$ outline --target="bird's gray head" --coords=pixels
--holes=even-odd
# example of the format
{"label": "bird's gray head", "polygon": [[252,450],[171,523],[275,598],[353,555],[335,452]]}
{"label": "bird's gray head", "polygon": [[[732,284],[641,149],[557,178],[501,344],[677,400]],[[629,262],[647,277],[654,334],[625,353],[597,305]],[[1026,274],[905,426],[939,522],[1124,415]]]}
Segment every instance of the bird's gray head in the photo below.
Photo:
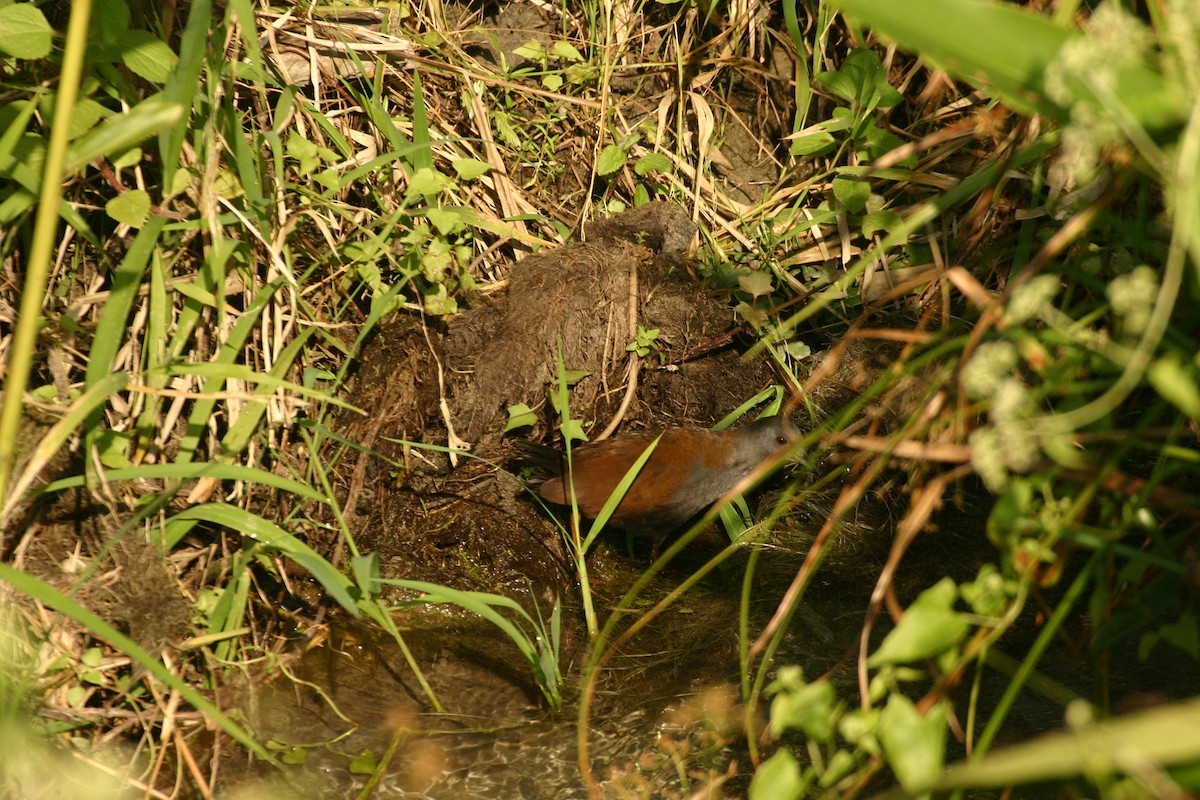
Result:
{"label": "bird's gray head", "polygon": [[731,463],[737,464],[741,470],[747,473],[783,449],[802,438],[799,430],[783,415],[758,420],[730,432],[734,451]]}

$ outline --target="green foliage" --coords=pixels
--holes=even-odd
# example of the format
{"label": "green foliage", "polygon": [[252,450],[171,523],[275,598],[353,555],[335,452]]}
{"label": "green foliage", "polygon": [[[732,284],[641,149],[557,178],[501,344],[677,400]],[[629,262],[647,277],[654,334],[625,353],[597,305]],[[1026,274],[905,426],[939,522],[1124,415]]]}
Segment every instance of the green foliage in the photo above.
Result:
{"label": "green foliage", "polygon": [[[1009,271],[995,288],[977,275],[952,282],[970,302],[956,307],[973,327],[963,339],[959,326],[945,325],[925,352],[932,358],[961,358],[958,386],[942,385],[951,395],[959,391],[971,467],[996,496],[987,525],[998,556],[970,581],[943,580],[914,599],[869,658],[869,710],[857,721],[839,713],[826,693],[792,675],[773,684],[772,733],[798,732],[808,744],[808,761],[777,755],[765,762],[757,780],[780,780],[781,790],[809,797],[864,784],[874,768],[869,757],[881,753],[905,791],[912,794],[1085,778],[1106,798],[1145,793],[1145,773],[1119,766],[1106,748],[1085,765],[1098,740],[1082,728],[994,755],[988,751],[1020,692],[1034,688],[1065,704],[1071,693],[1038,680],[1037,669],[1078,602],[1088,601],[1087,643],[1102,672],[1113,657],[1150,659],[1167,647],[1195,660],[1200,649],[1180,554],[1195,538],[1195,521],[1178,516],[1176,502],[1193,503],[1200,457],[1191,434],[1200,415],[1200,363],[1193,352],[1198,323],[1182,299],[1195,289],[1200,240],[1191,221],[1200,218],[1200,194],[1192,177],[1200,167],[1195,14],[1168,3],[1138,20],[1116,3],[1100,4],[1079,24],[1069,3],[1054,19],[1005,3],[947,0],[902,4],[864,0],[835,0],[832,6],[1011,107],[1043,115],[1037,139],[1006,162],[1034,165],[1051,143],[1061,147],[1048,169],[1033,168],[1029,207],[1044,203],[1053,213],[1021,225],[1019,251],[993,251]],[[832,210],[864,236],[882,236],[801,312],[774,328],[786,332],[836,302],[853,301],[853,282],[877,259],[921,257],[910,241],[918,228],[950,213],[967,181],[915,210],[904,211],[881,183],[912,194],[922,174],[893,172],[895,140],[882,141],[877,110],[893,100],[878,60],[860,48],[815,80],[840,106],[793,137],[797,150],[835,162],[815,180],[827,180]],[[1031,592],[1050,591],[1052,612],[1034,644],[1007,668],[1015,673],[1000,704],[985,710],[973,694],[966,722],[987,711],[970,764],[943,769],[950,712],[938,680],[1007,659],[1000,650]],[[1195,751],[1175,752],[1134,717],[1112,721],[1111,732],[1143,730],[1142,764],[1161,771],[1198,763]],[[935,688],[917,705],[900,688],[914,680],[932,680]],[[1185,701],[1163,712],[1172,725],[1194,713]],[[762,240],[768,253],[785,241],[777,223]],[[832,753],[826,714],[849,747]],[[1091,187],[1086,201],[1071,197],[1062,187]],[[1146,212],[1150,197],[1166,198],[1162,213]],[[1185,769],[1169,773],[1179,786],[1190,786]],[[980,174],[973,193],[999,177]],[[939,421],[921,439],[939,440]],[[793,273],[819,287],[820,275]],[[989,677],[981,668],[975,692]]]}
{"label": "green foliage", "polygon": [[426,582],[382,578],[381,583],[397,586],[423,593],[414,603],[451,604],[477,615],[497,627],[521,652],[548,704],[556,711],[562,708],[562,679],[560,658],[561,642],[561,607],[556,601],[548,622],[540,617],[536,619],[511,598],[490,593],[458,590]]}
{"label": "green foliage", "polygon": [[658,349],[657,340],[661,332],[658,328],[648,329],[638,325],[636,338],[626,346],[626,352],[635,352],[640,359],[644,359],[654,351]]}
{"label": "green foliage", "polygon": [[[1065,123],[1071,101],[1085,102],[1100,111],[1114,99],[1126,108],[1138,126],[1151,129],[1169,128],[1182,122],[1189,106],[1183,84],[1157,71],[1138,54],[1136,39],[1116,30],[1099,31],[1117,41],[1123,57],[1090,59],[1086,69],[1100,68],[1100,72],[1073,71],[1083,63],[1069,66],[1063,61],[1081,45],[1091,45],[1083,34],[1042,15],[992,0],[919,0],[901,5],[881,0],[832,0],[832,5],[952,73],[973,81],[984,80],[1004,101],[1020,109],[1042,112]],[[1061,95],[1054,85],[1060,66],[1072,71]]]}
{"label": "green foliage", "polygon": [[847,710],[837,701],[833,685],[826,680],[806,682],[799,667],[784,667],[766,692],[773,697],[770,708],[771,732],[777,739],[791,731],[800,732],[808,743],[808,764],[801,763],[790,750],[781,747],[760,767],[751,790],[751,797],[787,796],[799,798],[849,788],[869,766],[874,758],[882,754],[906,791],[919,792],[942,775],[948,705],[939,705],[925,714],[918,713],[912,701],[898,691],[890,694],[882,710]]}

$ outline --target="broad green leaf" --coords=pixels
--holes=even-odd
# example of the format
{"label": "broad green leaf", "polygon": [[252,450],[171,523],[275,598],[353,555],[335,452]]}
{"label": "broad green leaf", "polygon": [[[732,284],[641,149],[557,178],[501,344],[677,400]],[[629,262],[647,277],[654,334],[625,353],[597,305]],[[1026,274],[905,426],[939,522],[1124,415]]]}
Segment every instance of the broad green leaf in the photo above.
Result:
{"label": "broad green leaf", "polygon": [[572,45],[568,42],[562,40],[558,40],[551,46],[551,54],[558,58],[573,62],[582,62],[584,59],[583,55]]}
{"label": "broad green leaf", "polygon": [[904,788],[911,792],[931,785],[942,775],[947,731],[947,707],[943,704],[936,705],[923,716],[919,714],[911,700],[899,693],[890,696],[887,704],[880,715],[880,737],[887,760]]}
{"label": "broad green leaf", "polygon": [[596,163],[596,170],[599,175],[604,176],[612,174],[619,170],[626,163],[627,153],[616,145],[610,144],[603,149]]}
{"label": "broad green leaf", "polygon": [[431,315],[440,316],[457,313],[458,309],[456,299],[449,295],[444,284],[438,284],[433,290],[424,294],[422,300],[424,310]]}
{"label": "broad green leaf", "polygon": [[748,795],[749,800],[798,800],[804,796],[808,783],[804,777],[799,763],[789,750],[781,748],[761,765],[755,773],[750,785]]}
{"label": "broad green leaf", "polygon": [[92,13],[90,21],[90,33],[99,42],[111,43],[128,30],[131,23],[131,14],[126,0],[93,0]]}
{"label": "broad green leaf", "polygon": [[[69,138],[73,140],[87,132],[101,119],[111,114],[110,110],[91,98],[86,97],[78,99],[71,113],[70,122]],[[46,104],[52,108],[53,103]]]}
{"label": "broad green leaf", "polygon": [[0,51],[20,59],[43,59],[51,53],[52,31],[43,13],[32,3],[25,2],[6,5],[0,8]]}
{"label": "broad green leaf", "polygon": [[178,62],[178,57],[167,44],[149,32],[141,30],[129,30],[120,39],[122,61],[132,72],[149,81],[163,84]]}
{"label": "broad green leaf", "polygon": [[100,462],[103,466],[114,469],[127,468],[131,465],[127,455],[132,439],[131,434],[110,429],[102,429],[94,439]]}
{"label": "broad green leaf", "polygon": [[449,178],[432,168],[422,168],[415,171],[405,192],[406,199],[411,201],[424,197],[434,197],[444,190],[452,187],[453,183]]}
{"label": "broad green leaf", "polygon": [[829,681],[817,681],[779,693],[771,703],[771,731],[777,738],[788,730],[800,730],[810,739],[816,742],[825,743],[832,740],[837,719],[837,703],[835,689]]}
{"label": "broad green leaf", "polygon": [[849,211],[856,214],[863,211],[870,196],[870,185],[867,181],[841,176],[833,178],[833,193],[846,207]]}
{"label": "broad green leaf", "polygon": [[507,407],[508,420],[503,432],[506,433],[512,430],[524,427],[529,427],[534,425],[538,422],[538,417],[527,404],[521,403],[515,405],[511,405]]}
{"label": "broad green leaf", "polygon": [[26,146],[27,127],[38,107],[36,103],[25,100],[15,100],[0,107],[0,174],[6,175],[12,168],[20,150]]}
{"label": "broad green leaf", "polygon": [[869,237],[880,230],[889,231],[899,226],[903,221],[897,213],[889,210],[882,210],[869,213],[862,218],[861,225],[861,232],[864,237]]}
{"label": "broad green leaf", "polygon": [[812,133],[801,135],[794,139],[791,144],[791,152],[796,155],[819,155],[830,151],[837,145],[837,140],[828,132],[819,130]]}
{"label": "broad green leaf", "polygon": [[432,207],[424,210],[425,216],[437,231],[444,236],[460,231],[465,227],[461,213],[457,210],[452,208],[444,208]]}
{"label": "broad green leaf", "polygon": [[940,655],[958,644],[970,629],[969,623],[952,609],[958,594],[954,581],[947,577],[923,592],[904,613],[896,627],[888,634],[879,648],[867,661],[871,667],[911,662]]}
{"label": "broad green leaf", "polygon": [[634,170],[637,175],[643,176],[653,171],[666,172],[670,172],[673,166],[671,161],[665,156],[659,153],[649,153],[639,158],[638,158],[634,165]]}
{"label": "broad green leaf", "polygon": [[457,158],[450,163],[460,179],[465,180],[473,180],[487,173],[491,170],[491,166],[485,162],[472,158]]}
{"label": "broad green leaf", "polygon": [[770,272],[762,269],[752,271],[738,277],[738,283],[740,288],[755,298],[769,295],[774,291],[773,279]]}
{"label": "broad green leaf", "polygon": [[151,199],[148,193],[138,188],[116,195],[105,204],[105,210],[109,217],[118,222],[126,224],[133,228],[140,228],[148,217],[151,203]]}
{"label": "broad green leaf", "polygon": [[360,775],[373,775],[379,766],[378,758],[373,752],[366,750],[351,760],[348,769],[351,774]]}

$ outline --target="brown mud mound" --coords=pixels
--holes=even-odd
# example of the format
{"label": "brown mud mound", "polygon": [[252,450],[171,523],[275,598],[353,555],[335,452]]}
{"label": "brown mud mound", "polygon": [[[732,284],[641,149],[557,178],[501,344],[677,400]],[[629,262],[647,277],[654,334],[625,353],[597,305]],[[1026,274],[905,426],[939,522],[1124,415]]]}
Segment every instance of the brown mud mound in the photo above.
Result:
{"label": "brown mud mound", "polygon": [[[630,378],[629,331],[659,329],[650,353],[637,367],[635,390],[622,415],[623,430],[682,424],[711,425],[773,379],[766,359],[744,361],[731,334],[738,322],[728,303],[711,297],[688,272],[686,259],[697,230],[682,209],[657,201],[587,228],[587,241],[532,256],[515,265],[504,297],[478,299],[444,332],[400,322],[385,326],[368,346],[353,386],[353,403],[372,410],[370,417],[348,419],[347,438],[392,460],[392,466],[366,455],[341,462],[337,475],[347,497],[346,509],[365,549],[379,554],[386,576],[428,580],[456,587],[549,598],[574,580],[559,532],[513,477],[496,466],[506,455],[503,437],[507,406],[522,403],[542,412],[540,427],[546,431],[558,423],[545,409],[547,389],[557,375],[559,356],[567,369],[588,374],[571,386],[571,413],[596,434],[622,408]],[[459,457],[455,468],[445,454],[396,441],[446,442],[446,422],[479,459]]]}
{"label": "brown mud mound", "polygon": [[639,330],[659,330],[639,376],[643,386],[624,418],[627,425],[710,424],[738,405],[752,390],[770,379],[763,362],[743,362],[726,335],[738,322],[728,304],[707,293],[686,270],[686,262],[697,228],[680,208],[657,201],[587,227],[587,241],[528,258],[514,267],[506,296],[494,302],[475,306],[454,323],[445,342],[445,363],[450,376],[449,406],[455,431],[469,442],[489,444],[498,440],[504,426],[506,406],[522,403],[536,409],[544,404],[547,386],[556,378],[559,355],[567,369],[588,374],[571,387],[571,414],[602,429],[622,405],[630,378],[629,345]]}

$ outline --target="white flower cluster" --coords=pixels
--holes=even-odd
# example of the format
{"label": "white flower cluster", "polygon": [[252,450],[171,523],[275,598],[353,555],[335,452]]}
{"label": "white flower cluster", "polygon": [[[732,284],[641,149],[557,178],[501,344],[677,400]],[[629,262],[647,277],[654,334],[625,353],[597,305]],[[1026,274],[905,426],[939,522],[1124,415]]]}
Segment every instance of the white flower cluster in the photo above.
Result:
{"label": "white flower cluster", "polygon": [[1095,176],[1101,150],[1122,138],[1121,126],[1110,103],[1098,99],[1115,97],[1118,70],[1144,61],[1154,42],[1153,34],[1145,25],[1114,2],[1106,2],[1093,11],[1082,35],[1067,41],[1045,71],[1043,86],[1048,97],[1056,103],[1070,110],[1071,122],[1062,130],[1062,146],[1058,157],[1052,167],[1051,184],[1066,190],[1091,181]]}
{"label": "white flower cluster", "polygon": [[1159,288],[1159,276],[1150,266],[1140,265],[1127,274],[1113,279],[1107,287],[1107,293],[1113,312],[1122,320],[1124,332],[1134,338],[1145,331],[1151,317]]}
{"label": "white flower cluster", "polygon": [[[1013,342],[1001,340],[981,344],[962,370],[963,388],[972,399],[989,400],[989,426],[976,429],[969,438],[973,466],[991,490],[1000,491],[1006,486],[1009,472],[1030,470],[1037,462],[1041,451],[1039,434],[1036,429],[1037,407],[1025,383],[1013,373],[1019,362],[1019,352]],[[1059,275],[1045,273],[1013,289],[1005,310],[1005,318],[1011,324],[1019,324],[1042,315],[1059,290],[1061,283]]]}

